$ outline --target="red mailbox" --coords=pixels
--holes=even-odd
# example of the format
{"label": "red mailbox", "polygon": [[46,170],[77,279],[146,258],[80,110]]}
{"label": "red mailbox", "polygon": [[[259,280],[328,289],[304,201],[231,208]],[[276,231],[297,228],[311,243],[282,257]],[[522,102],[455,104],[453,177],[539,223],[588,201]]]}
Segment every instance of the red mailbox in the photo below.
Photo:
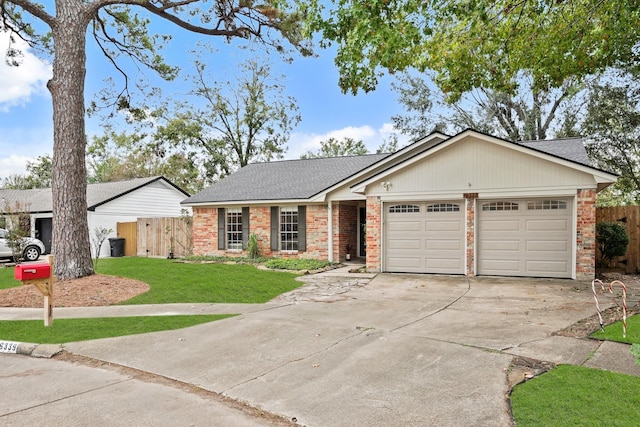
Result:
{"label": "red mailbox", "polygon": [[45,264],[19,264],[15,266],[14,277],[18,280],[25,281],[23,280],[42,279],[46,279],[50,277],[51,273],[51,267],[49,263]]}

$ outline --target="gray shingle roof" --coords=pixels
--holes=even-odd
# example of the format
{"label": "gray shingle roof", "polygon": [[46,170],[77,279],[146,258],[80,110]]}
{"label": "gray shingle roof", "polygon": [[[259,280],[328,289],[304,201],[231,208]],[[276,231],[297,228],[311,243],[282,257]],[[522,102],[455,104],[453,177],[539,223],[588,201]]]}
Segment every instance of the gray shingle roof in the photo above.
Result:
{"label": "gray shingle roof", "polygon": [[[101,205],[124,195],[141,187],[162,179],[183,193],[188,197],[188,194],[171,183],[161,176],[142,178],[104,183],[88,184],[87,189],[87,200],[88,210],[92,210]],[[5,200],[12,208],[18,201],[22,206],[26,205],[29,212],[35,213],[52,211],[52,191],[50,187],[46,189],[16,190],[0,189],[0,211],[5,207]]]}
{"label": "gray shingle roof", "polygon": [[[349,177],[385,158],[389,154],[281,161],[266,163],[250,164],[182,202],[186,204],[280,200],[293,200],[308,199],[337,184]],[[577,138],[538,141],[529,141],[514,143],[586,166],[592,167],[581,139]],[[427,151],[433,148],[428,146]]]}
{"label": "gray shingle roof", "polygon": [[527,141],[519,142],[518,144],[568,160],[591,167],[592,166],[581,138],[563,138],[563,139],[532,141]]}
{"label": "gray shingle roof", "polygon": [[388,154],[290,160],[251,164],[244,167],[182,202],[183,204],[213,202],[222,202],[248,200],[296,200],[309,198],[325,190],[364,169],[387,156]]}

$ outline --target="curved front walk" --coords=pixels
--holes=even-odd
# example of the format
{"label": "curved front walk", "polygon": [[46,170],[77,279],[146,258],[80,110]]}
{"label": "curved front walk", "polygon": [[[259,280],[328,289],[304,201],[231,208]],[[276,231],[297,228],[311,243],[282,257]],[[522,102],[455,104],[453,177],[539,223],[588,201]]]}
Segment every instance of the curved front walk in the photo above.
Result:
{"label": "curved front walk", "polygon": [[[488,278],[388,274],[341,277],[337,272],[304,277],[309,285],[266,304],[238,307],[239,316],[180,330],[66,344],[65,349],[70,352],[158,374],[202,387],[311,426],[511,425],[506,400],[506,373],[514,355],[558,363],[584,364],[599,360],[600,342],[555,336],[555,332],[595,313],[589,283],[559,280]],[[62,317],[61,309],[56,309],[56,317]]]}

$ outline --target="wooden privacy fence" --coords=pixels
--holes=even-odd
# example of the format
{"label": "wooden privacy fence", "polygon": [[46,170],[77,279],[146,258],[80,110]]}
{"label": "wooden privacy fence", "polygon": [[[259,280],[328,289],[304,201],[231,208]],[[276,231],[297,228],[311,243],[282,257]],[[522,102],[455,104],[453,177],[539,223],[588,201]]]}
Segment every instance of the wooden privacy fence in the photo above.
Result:
{"label": "wooden privacy fence", "polygon": [[175,217],[167,217],[163,218],[138,218],[137,223],[137,256],[169,257],[171,250],[174,257],[179,257],[190,255],[192,244],[192,236],[191,225],[186,222],[183,218]]}
{"label": "wooden privacy fence", "polygon": [[127,222],[123,223],[117,222],[117,238],[125,238],[124,256],[137,256],[137,222]]}
{"label": "wooden privacy fence", "polygon": [[175,217],[165,217],[161,218],[138,218],[137,222],[117,223],[117,236],[125,239],[124,256],[169,257],[170,251],[173,251],[173,256],[178,257],[190,255],[192,244],[192,235],[191,224],[186,222],[183,218]]}
{"label": "wooden privacy fence", "polygon": [[603,222],[616,222],[625,225],[630,239],[626,255],[616,259],[615,264],[611,267],[624,269],[626,273],[635,274],[639,272],[640,260],[640,206],[619,206],[617,207],[606,207],[596,208],[596,223]]}

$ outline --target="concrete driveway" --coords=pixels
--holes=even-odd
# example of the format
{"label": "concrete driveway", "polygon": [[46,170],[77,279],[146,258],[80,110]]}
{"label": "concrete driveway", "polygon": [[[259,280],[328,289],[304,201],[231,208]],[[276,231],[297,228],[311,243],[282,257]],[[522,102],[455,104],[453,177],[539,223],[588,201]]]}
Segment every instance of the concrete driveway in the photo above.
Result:
{"label": "concrete driveway", "polygon": [[442,276],[380,274],[365,286],[357,286],[333,302],[314,302],[294,304],[270,303],[257,310],[233,318],[181,330],[69,344],[64,347],[71,352],[159,374],[212,390],[310,426],[511,425],[505,393],[508,389],[505,373],[515,355],[559,363],[583,364],[598,347],[598,342],[555,336],[551,334],[595,313],[590,283],[561,280],[448,277]]}

